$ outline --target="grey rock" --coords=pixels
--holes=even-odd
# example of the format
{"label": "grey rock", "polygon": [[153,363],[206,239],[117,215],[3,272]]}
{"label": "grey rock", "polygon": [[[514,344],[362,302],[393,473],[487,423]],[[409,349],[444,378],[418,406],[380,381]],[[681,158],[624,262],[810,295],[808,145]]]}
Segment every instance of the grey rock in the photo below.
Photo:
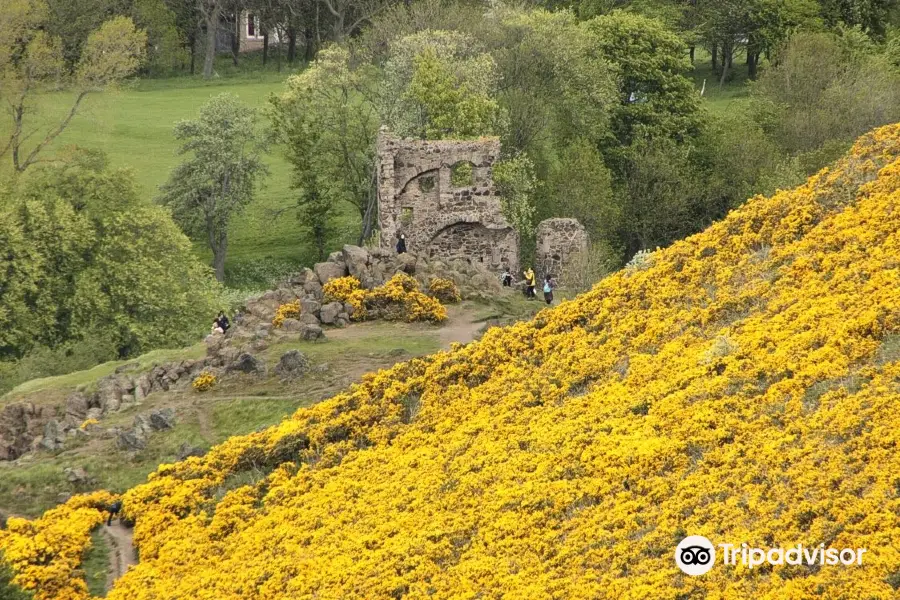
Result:
{"label": "grey rock", "polygon": [[369,278],[369,271],[368,267],[370,260],[369,252],[364,248],[353,245],[345,245],[341,251],[342,259],[347,268],[349,275],[353,276],[362,281],[365,278]]}
{"label": "grey rock", "polygon": [[322,329],[319,325],[306,325],[301,333],[301,338],[305,340],[316,340],[320,338],[324,337],[324,333]]}
{"label": "grey rock", "polygon": [[302,313],[298,319],[301,323],[305,324],[314,325],[318,325],[320,322],[316,315],[311,313]]}
{"label": "grey rock", "polygon": [[309,371],[310,365],[308,358],[301,352],[297,350],[291,350],[282,355],[275,369],[275,373],[282,379],[292,379],[303,375]]}
{"label": "grey rock", "polygon": [[87,412],[85,420],[93,419],[94,420],[99,420],[102,416],[102,408],[90,408]]}
{"label": "grey rock", "polygon": [[301,330],[303,326],[303,322],[297,319],[287,318],[282,322],[281,329],[287,332],[296,332]]}
{"label": "grey rock", "polygon": [[89,403],[88,399],[83,393],[75,392],[66,399],[65,412],[67,417],[72,417],[73,420],[78,420],[82,421],[86,418],[89,408]]}
{"label": "grey rock", "polygon": [[119,432],[116,438],[117,447],[122,450],[131,451],[140,450],[145,448],[147,443],[146,437],[141,430],[136,428]]}
{"label": "grey rock", "polygon": [[158,431],[171,429],[175,427],[176,422],[174,409],[170,408],[165,408],[151,411],[149,416],[150,426],[152,429]]}
{"label": "grey rock", "polygon": [[324,284],[333,279],[337,279],[346,275],[346,269],[343,263],[339,263],[329,261],[322,263],[318,263],[314,265],[314,270],[321,284]]}
{"label": "grey rock", "polygon": [[66,492],[61,492],[56,495],[56,500],[58,504],[64,504],[72,498],[73,494]]}
{"label": "grey rock", "polygon": [[336,318],[343,310],[343,305],[339,302],[332,302],[322,306],[320,313],[320,319],[323,324],[334,324]]}
{"label": "grey rock", "polygon": [[227,370],[230,371],[237,371],[250,374],[265,374],[265,364],[257,358],[250,354],[245,352],[240,354],[235,361],[228,365]]}
{"label": "grey rock", "polygon": [[45,424],[42,438],[40,444],[42,448],[51,451],[59,450],[64,446],[65,440],[65,433],[60,423],[56,419],[52,419]]}
{"label": "grey rock", "polygon": [[190,457],[202,457],[205,453],[202,449],[187,442],[185,442],[180,445],[176,455],[178,461],[182,461]]}
{"label": "grey rock", "polygon": [[81,484],[89,482],[90,478],[84,468],[80,467],[73,467],[75,468],[66,467],[63,471],[68,482],[75,484]]}
{"label": "grey rock", "polygon": [[313,299],[305,298],[300,300],[301,308],[301,314],[307,314],[317,316],[321,307],[321,303]]}
{"label": "grey rock", "polygon": [[148,375],[144,374],[135,381],[135,388],[134,393],[135,401],[138,402],[142,401],[150,392],[152,388],[152,384]]}

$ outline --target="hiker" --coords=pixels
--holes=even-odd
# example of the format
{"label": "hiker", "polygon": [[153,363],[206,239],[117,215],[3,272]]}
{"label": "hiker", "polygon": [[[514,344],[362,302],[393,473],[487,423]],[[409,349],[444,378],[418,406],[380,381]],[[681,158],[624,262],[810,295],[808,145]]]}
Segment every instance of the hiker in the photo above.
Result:
{"label": "hiker", "polygon": [[405,234],[401,234],[397,243],[396,249],[398,254],[402,254],[407,252]]}
{"label": "hiker", "polygon": [[509,273],[509,269],[505,268],[501,276],[501,280],[503,287],[511,287],[513,282],[513,276]]}
{"label": "hiker", "polygon": [[543,287],[544,299],[549,306],[553,301],[553,290],[556,286],[556,282],[552,278],[551,274],[546,274]]}
{"label": "hiker", "polygon": [[224,331],[219,323],[218,319],[216,319],[213,323],[211,329],[211,334],[224,334]]}
{"label": "hiker", "polygon": [[220,311],[220,312],[216,320],[216,322],[221,329],[224,334],[230,328],[230,324],[229,320],[225,314],[224,311]]}
{"label": "hiker", "polygon": [[525,280],[525,296],[530,299],[536,297],[535,290],[536,285],[535,276],[534,270],[530,267],[524,272]]}
{"label": "hiker", "polygon": [[121,518],[119,515],[122,508],[122,502],[119,498],[106,509],[109,513],[107,522],[107,526],[111,526],[113,517],[118,517],[121,524]]}

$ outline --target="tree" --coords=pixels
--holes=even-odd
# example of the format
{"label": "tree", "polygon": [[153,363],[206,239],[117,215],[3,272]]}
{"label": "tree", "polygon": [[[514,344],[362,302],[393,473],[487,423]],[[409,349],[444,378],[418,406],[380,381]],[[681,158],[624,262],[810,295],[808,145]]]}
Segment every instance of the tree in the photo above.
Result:
{"label": "tree", "polygon": [[533,163],[526,154],[520,154],[499,161],[493,165],[493,178],[501,197],[501,205],[504,216],[508,220],[519,235],[520,242],[533,237],[535,227],[534,218],[535,213],[534,200],[537,184]]}
{"label": "tree", "polygon": [[177,228],[165,210],[140,199],[130,172],[110,169],[104,156],[95,152],[77,151],[52,164],[38,166],[19,178],[0,201],[0,359],[18,358],[40,347],[55,349],[86,340],[103,339],[114,349],[114,355],[100,358],[126,357],[147,349],[187,343],[204,329],[218,293],[208,269],[198,263],[188,239]]}
{"label": "tree", "polygon": [[331,46],[322,50],[309,68],[289,78],[282,94],[271,99],[271,116],[277,136],[284,144],[287,157],[294,171],[294,187],[300,192],[299,203],[303,212],[304,206],[311,203],[318,218],[329,218],[334,210],[323,210],[323,206],[337,207],[344,203],[352,205],[361,219],[359,243],[369,237],[374,226],[376,203],[375,143],[379,122],[375,107],[370,99],[374,93],[370,88],[372,77],[362,70],[350,69],[350,54],[345,48]]}
{"label": "tree", "polygon": [[684,42],[660,22],[646,17],[616,11],[611,14],[586,21],[583,25],[591,35],[598,50],[605,59],[617,67],[620,76],[619,102],[611,118],[611,131],[614,139],[607,143],[607,150],[619,145],[629,145],[636,140],[660,137],[681,140],[696,135],[701,119],[698,95],[691,81],[683,75],[690,67],[687,61]]}
{"label": "tree", "polygon": [[191,155],[173,170],[167,183],[162,186],[161,202],[171,208],[174,218],[189,236],[205,240],[213,255],[213,268],[218,281],[224,282],[224,270],[228,244],[228,229],[231,219],[240,213],[252,200],[262,177],[268,172],[260,156],[266,149],[264,139],[257,131],[257,115],[253,109],[243,106],[235,96],[225,93],[214,97],[201,108],[198,119],[181,121],[175,125],[175,137],[183,142],[178,153]]}
{"label": "tree", "polygon": [[204,78],[210,78],[213,74],[216,51],[216,41],[220,20],[223,10],[223,0],[197,0],[197,7],[205,30],[206,38],[204,53],[204,61],[203,74]]}
{"label": "tree", "polygon": [[[70,69],[65,63],[61,40],[46,32],[47,7],[42,0],[7,0],[0,7],[0,58],[0,99],[8,104],[12,130],[0,148],[0,157],[10,152],[15,172],[22,172],[36,162],[40,153],[62,133],[76,115],[86,96],[114,86],[135,73],[144,57],[147,38],[146,32],[136,29],[130,18],[118,17],[110,19],[89,35],[74,67]],[[76,94],[66,116],[39,136],[40,126],[30,124],[29,116],[36,112],[36,96],[43,90],[67,86]],[[28,149],[25,144],[36,135],[38,141]]]}
{"label": "tree", "polygon": [[450,68],[439,59],[431,47],[414,58],[414,71],[404,98],[413,103],[422,125],[417,136],[423,139],[468,139],[495,133],[500,110],[498,103],[486,93],[470,89],[466,83],[456,78]]}

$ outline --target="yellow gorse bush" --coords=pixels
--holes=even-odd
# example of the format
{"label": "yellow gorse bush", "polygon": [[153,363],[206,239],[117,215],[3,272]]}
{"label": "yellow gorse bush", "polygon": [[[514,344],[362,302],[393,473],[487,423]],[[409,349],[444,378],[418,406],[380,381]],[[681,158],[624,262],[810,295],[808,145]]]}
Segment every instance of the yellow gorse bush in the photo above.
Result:
{"label": "yellow gorse bush", "polygon": [[105,520],[105,508],[113,502],[114,496],[104,491],[74,497],[65,503],[48,511],[39,519],[33,521],[17,518],[9,518],[6,530],[0,530],[0,546],[3,550],[5,560],[9,562],[16,574],[13,583],[26,590],[35,591],[34,600],[86,600],[90,597],[83,577],[78,571],[84,554],[91,544],[91,531]]}
{"label": "yellow gorse bush", "polygon": [[81,423],[79,427],[81,430],[85,430],[89,427],[93,425],[98,425],[99,421],[97,419],[89,418],[91,419],[87,419]]}
{"label": "yellow gorse bush", "polygon": [[[840,598],[895,599],[900,559],[900,197],[900,126],[890,126],[861,138],[847,157],[796,189],[753,199],[704,232],[655,253],[645,267],[610,275],[584,295],[538,314],[533,321],[488,330],[480,341],[367,375],[361,383],[266,430],[229,439],[203,456],[164,466],[123,497],[142,558],[109,593],[110,600],[190,599],[275,599],[502,598],[512,600],[689,598]],[[686,577],[673,563],[675,545],[686,534],[761,547],[815,545],[869,549],[862,566],[810,568],[781,565],[767,570],[717,567],[702,577]],[[269,472],[259,483],[221,493],[227,479],[251,468]],[[402,279],[381,292],[387,297],[408,292]]]}
{"label": "yellow gorse bush", "polygon": [[217,382],[217,377],[208,371],[203,371],[193,380],[192,385],[193,389],[198,392],[204,392],[214,387]]}
{"label": "yellow gorse bush", "polygon": [[443,303],[456,303],[461,301],[461,296],[459,288],[453,280],[445,278],[440,278],[436,277],[429,280],[428,293]]}
{"label": "yellow gorse bush", "polygon": [[381,319],[413,322],[417,321],[442,322],[447,318],[446,309],[440,301],[421,292],[417,281],[406,273],[398,272],[382,285],[370,290],[361,289],[359,280],[351,276],[331,280],[322,287],[326,300],[345,302],[354,307],[350,318],[355,321],[370,319]]}
{"label": "yellow gorse bush", "polygon": [[291,318],[294,319],[300,316],[302,308],[299,299],[288,303],[282,304],[277,308],[275,316],[272,322],[273,326],[279,328],[281,327],[285,319]]}
{"label": "yellow gorse bush", "polygon": [[322,290],[326,300],[331,301],[345,302],[349,300],[353,293],[361,289],[360,281],[356,278],[351,276],[346,276],[340,278],[332,279],[324,284]]}

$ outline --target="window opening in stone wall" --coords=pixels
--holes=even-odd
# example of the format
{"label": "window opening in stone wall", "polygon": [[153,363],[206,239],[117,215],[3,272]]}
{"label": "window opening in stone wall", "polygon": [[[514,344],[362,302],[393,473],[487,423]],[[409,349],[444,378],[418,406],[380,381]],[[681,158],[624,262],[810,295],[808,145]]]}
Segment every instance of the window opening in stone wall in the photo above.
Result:
{"label": "window opening in stone wall", "polygon": [[425,177],[421,177],[418,181],[419,187],[421,191],[426,193],[434,190],[435,186],[435,180],[434,176],[429,176]]}
{"label": "window opening in stone wall", "polygon": [[451,184],[455,187],[469,187],[474,185],[474,171],[472,163],[468,162],[458,162],[451,167]]}
{"label": "window opening in stone wall", "polygon": [[412,224],[413,218],[413,207],[402,207],[400,215],[400,222],[402,226],[406,227]]}

